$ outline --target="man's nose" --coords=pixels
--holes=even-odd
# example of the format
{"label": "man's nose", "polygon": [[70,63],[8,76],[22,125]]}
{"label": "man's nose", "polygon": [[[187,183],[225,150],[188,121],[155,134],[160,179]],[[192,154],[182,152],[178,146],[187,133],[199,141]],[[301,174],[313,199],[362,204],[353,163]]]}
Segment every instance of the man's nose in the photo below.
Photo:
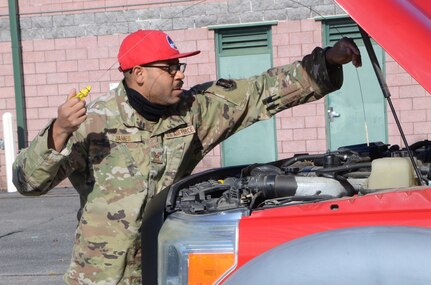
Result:
{"label": "man's nose", "polygon": [[177,79],[181,79],[181,80],[185,78],[185,76],[184,72],[183,72],[179,70],[178,70],[175,75],[174,78]]}

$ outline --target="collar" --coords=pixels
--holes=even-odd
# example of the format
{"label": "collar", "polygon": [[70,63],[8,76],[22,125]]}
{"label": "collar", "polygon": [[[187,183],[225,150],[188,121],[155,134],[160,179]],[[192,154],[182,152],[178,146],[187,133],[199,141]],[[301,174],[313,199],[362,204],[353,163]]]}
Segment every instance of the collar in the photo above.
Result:
{"label": "collar", "polygon": [[136,90],[127,86],[126,80],[123,80],[123,83],[129,103],[136,112],[146,119],[150,121],[157,122],[162,116],[166,114],[166,113],[170,106],[165,106],[152,103],[143,96]]}
{"label": "collar", "polygon": [[169,108],[168,109],[165,115],[160,118],[157,122],[154,122],[147,120],[142,116],[138,114],[136,110],[133,109],[129,102],[123,82],[121,82],[115,92],[116,101],[123,124],[127,127],[134,128],[151,132],[151,136],[155,136],[172,130],[177,128],[184,127],[192,124],[186,122],[191,122],[191,116],[189,112],[185,112],[185,115],[180,115],[178,110],[180,104],[175,105]]}

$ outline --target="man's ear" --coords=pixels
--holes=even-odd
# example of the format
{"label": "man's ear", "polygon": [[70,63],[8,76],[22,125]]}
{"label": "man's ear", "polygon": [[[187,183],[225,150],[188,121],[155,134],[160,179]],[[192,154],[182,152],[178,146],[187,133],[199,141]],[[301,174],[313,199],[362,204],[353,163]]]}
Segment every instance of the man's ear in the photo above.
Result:
{"label": "man's ear", "polygon": [[134,79],[134,80],[138,85],[142,85],[144,82],[144,80],[146,72],[145,68],[144,68],[140,66],[134,66],[132,70],[132,75]]}

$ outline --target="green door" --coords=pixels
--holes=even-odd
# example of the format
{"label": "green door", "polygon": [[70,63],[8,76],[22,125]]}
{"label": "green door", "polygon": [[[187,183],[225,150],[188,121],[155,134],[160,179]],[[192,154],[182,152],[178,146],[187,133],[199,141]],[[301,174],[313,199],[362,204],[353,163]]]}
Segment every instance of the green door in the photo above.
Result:
{"label": "green door", "polygon": [[[336,22],[330,22],[326,27],[326,45],[332,45],[343,36],[348,36],[354,39],[360,50],[362,55],[362,67],[357,69],[353,65],[349,64],[343,66],[344,76],[344,82],[342,88],[326,97],[326,113],[328,146],[331,150],[335,150],[339,147],[342,146],[379,141],[387,143],[387,130],[386,107],[385,100],[374,72],[357,28],[351,20],[343,19],[338,19]],[[373,46],[380,64],[383,68],[384,54],[382,48],[373,42]]]}
{"label": "green door", "polygon": [[[216,30],[217,58],[218,78],[243,78],[258,74],[272,67],[271,31],[270,26],[265,26],[261,27],[254,27]],[[277,157],[275,125],[275,121],[272,117],[270,120],[259,122],[239,132],[223,142],[221,147],[222,151],[222,165],[226,166],[262,162],[275,161]]]}

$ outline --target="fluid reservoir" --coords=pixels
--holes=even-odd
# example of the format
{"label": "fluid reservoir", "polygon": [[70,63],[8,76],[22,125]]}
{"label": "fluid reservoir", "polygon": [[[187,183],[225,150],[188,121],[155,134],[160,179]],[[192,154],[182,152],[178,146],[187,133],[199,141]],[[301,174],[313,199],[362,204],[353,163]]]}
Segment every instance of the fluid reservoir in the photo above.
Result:
{"label": "fluid reservoir", "polygon": [[410,187],[416,185],[415,180],[414,171],[411,162],[408,158],[398,157],[390,157],[384,158],[376,159],[372,161],[371,172],[368,182],[368,189],[382,189],[404,187]]}

